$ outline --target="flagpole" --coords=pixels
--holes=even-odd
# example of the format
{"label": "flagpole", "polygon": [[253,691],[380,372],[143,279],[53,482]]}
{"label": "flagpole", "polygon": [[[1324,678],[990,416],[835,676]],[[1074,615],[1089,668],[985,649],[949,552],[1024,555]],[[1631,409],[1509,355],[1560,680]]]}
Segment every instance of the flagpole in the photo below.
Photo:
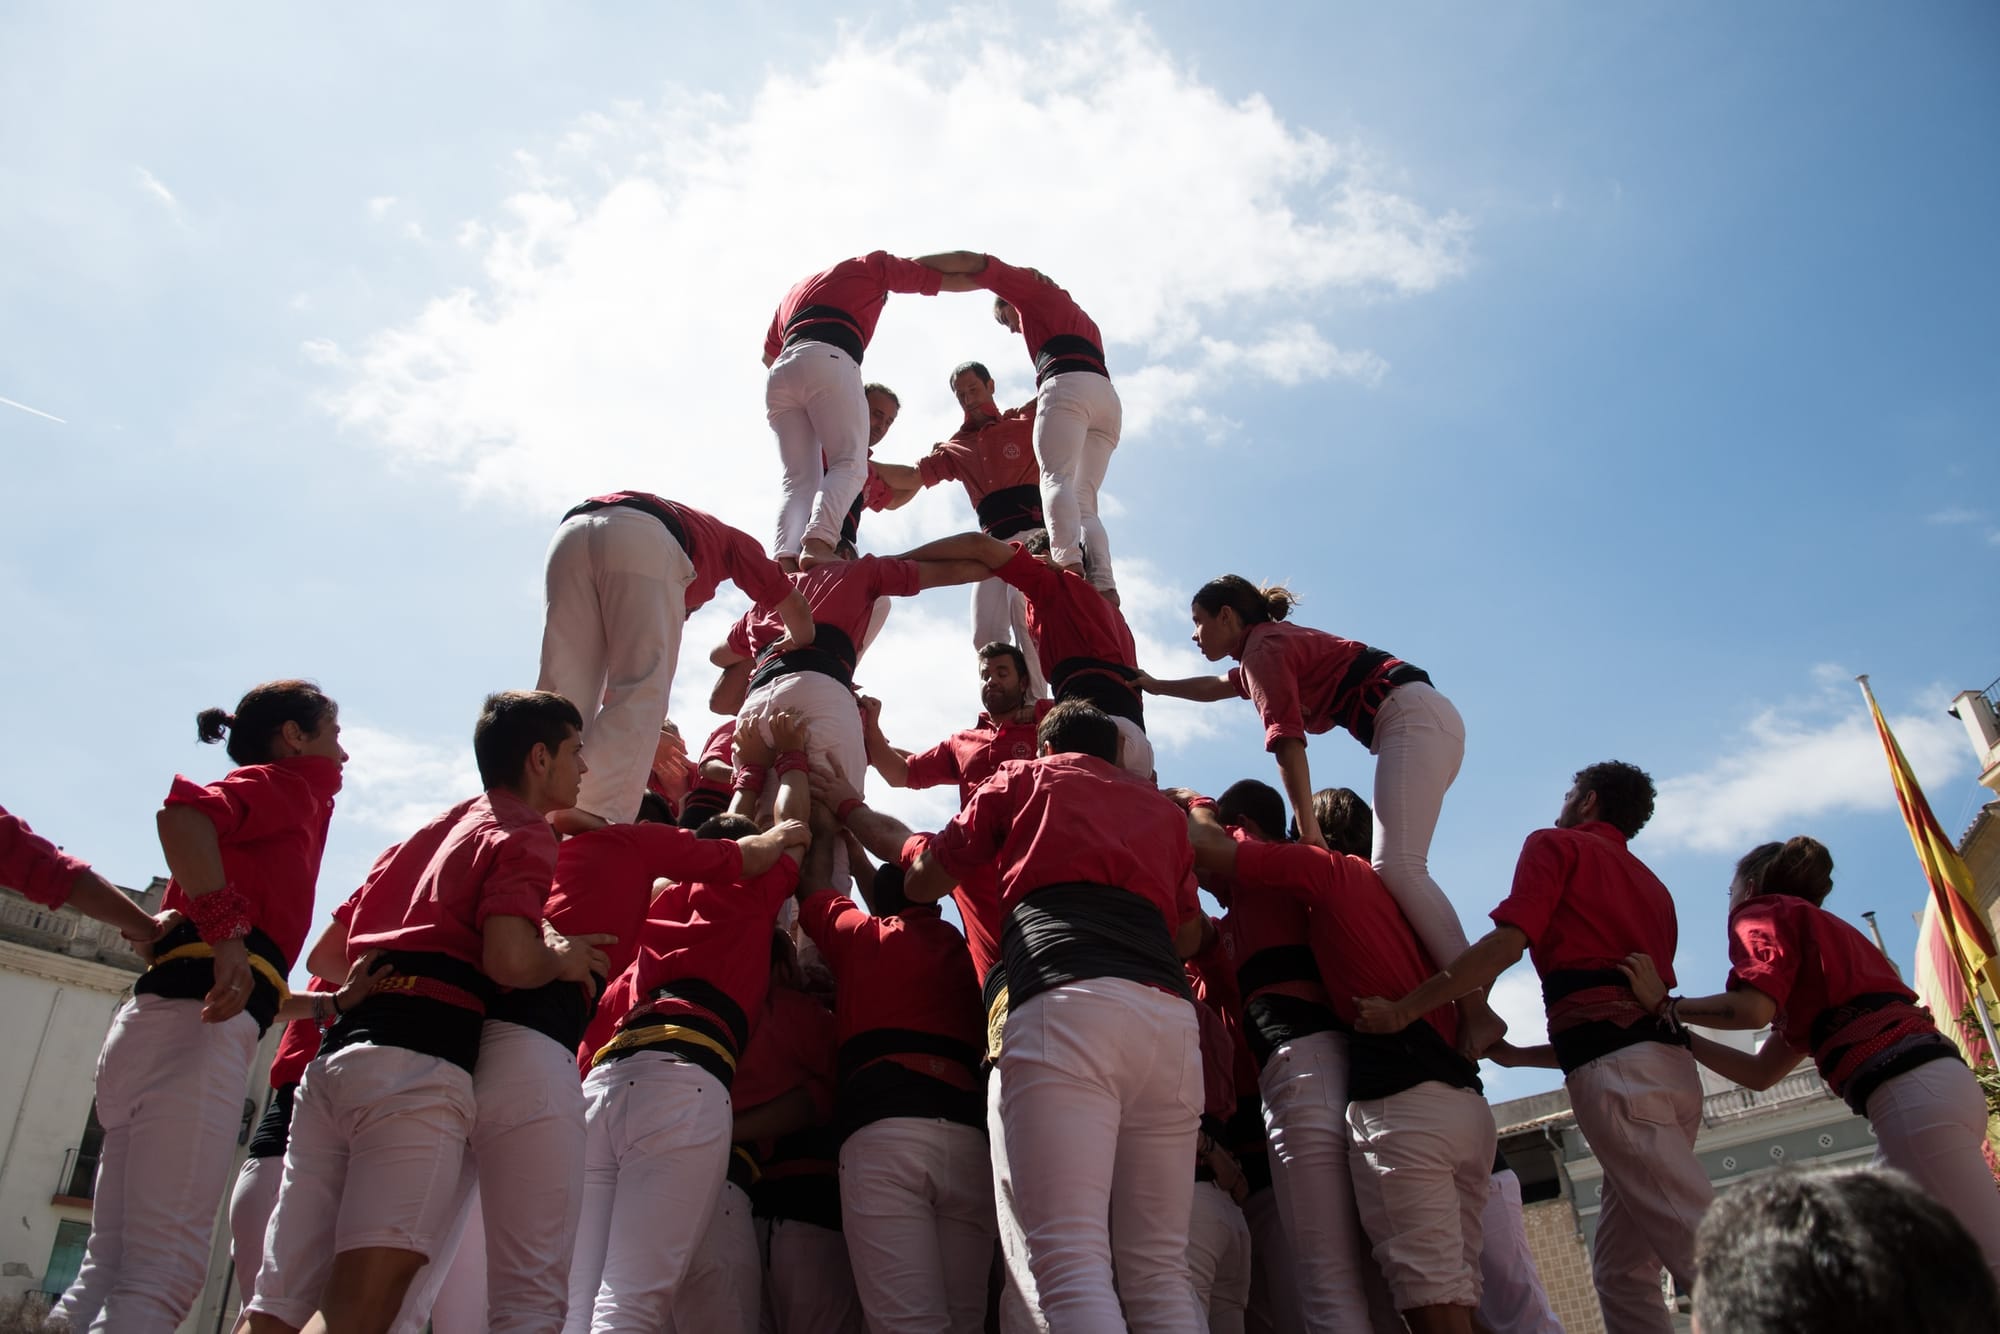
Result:
{"label": "flagpole", "polygon": [[[1982,979],[1970,966],[1959,940],[1956,921],[1947,903],[1937,906],[1940,923],[1952,955],[1969,992],[1989,1050],[1989,1062],[2000,1067],[2000,1041],[1983,995]],[[1879,704],[1873,695],[1868,673],[1855,676],[1875,719],[1881,720]],[[1932,883],[1929,893],[1934,901],[1937,897],[1937,887]]]}

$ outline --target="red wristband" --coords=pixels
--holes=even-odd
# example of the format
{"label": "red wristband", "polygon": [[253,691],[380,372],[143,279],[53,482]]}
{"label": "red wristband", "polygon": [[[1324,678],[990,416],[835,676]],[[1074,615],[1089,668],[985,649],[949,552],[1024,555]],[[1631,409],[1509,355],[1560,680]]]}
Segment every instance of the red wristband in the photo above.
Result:
{"label": "red wristband", "polygon": [[1188,801],[1188,810],[1201,809],[1217,809],[1217,803],[1214,799],[1204,796],[1194,796]]}
{"label": "red wristband", "polygon": [[836,805],[834,812],[837,821],[844,824],[852,813],[865,804],[859,796],[844,799]]}
{"label": "red wristband", "polygon": [[755,794],[762,792],[766,784],[766,770],[762,768],[746,768],[740,767],[734,770],[732,778],[732,790]]}
{"label": "red wristband", "polygon": [[190,896],[184,913],[194,925],[201,939],[210,945],[247,936],[252,928],[248,900],[230,884],[220,889],[200,896]]}
{"label": "red wristband", "polygon": [[790,750],[779,755],[774,763],[773,768],[781,778],[788,773],[809,771],[809,763],[805,752],[797,750]]}
{"label": "red wristband", "polygon": [[906,871],[912,867],[915,861],[929,847],[931,835],[927,834],[914,834],[904,842],[898,858],[899,865]]}

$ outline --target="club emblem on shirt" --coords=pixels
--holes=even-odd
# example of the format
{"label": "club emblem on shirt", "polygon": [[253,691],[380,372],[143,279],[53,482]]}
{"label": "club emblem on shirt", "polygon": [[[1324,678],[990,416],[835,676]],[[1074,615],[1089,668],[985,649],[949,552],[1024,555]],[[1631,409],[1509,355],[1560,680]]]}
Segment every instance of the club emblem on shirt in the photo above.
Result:
{"label": "club emblem on shirt", "polygon": [[1014,759],[1025,759],[1031,757],[1031,751],[1029,746],[1025,741],[1014,743],[1013,751]]}
{"label": "club emblem on shirt", "polygon": [[1011,461],[1020,458],[1020,449],[1017,443],[1009,442],[1003,446],[1001,451],[1003,458]]}

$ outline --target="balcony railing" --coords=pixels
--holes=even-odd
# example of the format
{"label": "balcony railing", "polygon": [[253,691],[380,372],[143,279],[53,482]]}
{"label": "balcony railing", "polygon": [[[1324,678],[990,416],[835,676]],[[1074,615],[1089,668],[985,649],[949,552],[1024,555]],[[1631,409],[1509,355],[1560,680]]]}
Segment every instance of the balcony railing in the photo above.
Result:
{"label": "balcony railing", "polygon": [[65,1150],[55,1192],[57,1196],[73,1199],[90,1200],[94,1198],[95,1176],[99,1159],[99,1152],[85,1152],[79,1148]]}
{"label": "balcony railing", "polygon": [[1805,1069],[1788,1076],[1767,1090],[1755,1091],[1738,1086],[1711,1093],[1704,1098],[1703,1122],[1712,1125],[1749,1116],[1776,1106],[1828,1098],[1833,1096],[1815,1070]]}
{"label": "balcony railing", "polygon": [[138,972],[143,963],[115,928],[68,910],[49,909],[9,891],[0,894],[0,937],[78,958],[94,959]]}

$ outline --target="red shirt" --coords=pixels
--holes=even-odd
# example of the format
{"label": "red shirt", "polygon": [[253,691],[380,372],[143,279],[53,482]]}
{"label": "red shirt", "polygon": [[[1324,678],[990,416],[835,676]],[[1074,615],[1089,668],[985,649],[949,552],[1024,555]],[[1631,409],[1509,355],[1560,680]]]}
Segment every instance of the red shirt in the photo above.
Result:
{"label": "red shirt", "polygon": [[1053,337],[1068,335],[1085,337],[1102,352],[1103,342],[1097,326],[1065,290],[1035,273],[1003,263],[988,255],[985,269],[977,277],[979,284],[1014,307],[1020,318],[1021,332],[1031,357],[1038,357],[1044,345]]}
{"label": "red shirt", "polygon": [[809,895],[800,906],[800,925],[821,951],[837,982],[836,1018],[840,1043],[877,1029],[911,1030],[961,1040],[974,1050],[983,1050],[986,1036],[979,984],[963,936],[940,916],[937,907],[914,906],[894,916],[872,916],[846,895],[821,889]]}
{"label": "red shirt", "polygon": [[[1270,991],[1327,1005],[1327,990],[1317,974],[1309,978],[1295,975],[1300,969],[1277,968],[1275,980],[1270,962],[1302,947],[1311,948],[1309,908],[1303,898],[1254,892],[1246,895],[1231,895],[1228,911],[1219,923],[1220,943],[1234,971],[1231,977],[1245,1003]],[[1234,826],[1228,828],[1240,849],[1256,842]],[[1242,986],[1242,973],[1249,970],[1249,986]]]}
{"label": "red shirt", "polygon": [[61,908],[68,900],[75,877],[89,868],[88,863],[64,852],[32,831],[26,822],[0,808],[0,882],[31,901],[52,909]]}
{"label": "red shirt", "polygon": [[588,1077],[596,1053],[615,1036],[619,1024],[638,1002],[635,964],[615,974],[606,985],[578,1048],[579,1076]]}
{"label": "red shirt", "polygon": [[552,887],[542,916],[565,935],[612,933],[618,941],[602,947],[609,960],[608,976],[618,977],[638,955],[640,935],[654,896],[655,879],[733,881],[742,877],[741,845],[730,839],[699,839],[690,831],[656,823],[614,824],[565,839],[560,846]]}
{"label": "red shirt", "polygon": [[[635,992],[640,1001],[676,981],[696,978],[722,991],[741,1013],[715,1017],[753,1033],[769,986],[771,935],[780,908],[798,884],[799,865],[787,855],[766,873],[746,881],[696,881],[672,885],[655,899],[640,937],[640,953],[636,963]],[[661,1010],[670,1014],[679,1007],[669,1001]]]}
{"label": "red shirt", "polygon": [[[317,878],[334,800],[343,780],[340,764],[325,757],[304,755],[236,769],[217,782],[202,785],[176,774],[164,805],[195,808],[216,827],[226,881],[248,900],[250,921],[277,945],[289,970],[303,947],[312,916]],[[163,907],[186,912],[191,904],[186,892],[174,881],[164,895]]]}
{"label": "red shirt", "polygon": [[1025,594],[1028,626],[1045,676],[1054,679],[1056,667],[1069,658],[1085,657],[1136,669],[1136,651],[1132,635],[1121,613],[1074,570],[1060,570],[1028,554],[1024,546],[1014,542],[1015,555],[994,574]]}
{"label": "red shirt", "polygon": [[[1367,861],[1303,844],[1244,841],[1239,844],[1234,880],[1237,904],[1255,893],[1285,893],[1310,909],[1310,940],[1334,1013],[1351,1025],[1358,1015],[1356,996],[1402,997],[1438,971],[1391,894]],[[1449,1044],[1456,1044],[1456,1010],[1447,1004],[1422,1016]]]}
{"label": "red shirt", "polygon": [[350,963],[372,948],[443,954],[481,969],[484,925],[493,916],[519,917],[541,922],[558,860],[557,836],[543,815],[510,791],[493,789],[446,810],[380,859],[345,907]]}
{"label": "red shirt", "polygon": [[998,862],[1003,915],[1036,889],[1075,881],[1114,886],[1139,896],[1159,908],[1170,934],[1199,910],[1185,815],[1147,780],[1095,757],[1067,753],[1032,760],[1006,762],[931,842],[932,853],[946,870],[964,878],[983,864]]}
{"label": "red shirt", "polygon": [[979,423],[968,422],[948,440],[937,444],[916,464],[921,484],[927,488],[952,479],[961,483],[976,512],[985,496],[1013,487],[1039,487],[1040,471],[1032,444],[1035,401]]}
{"label": "red shirt", "polygon": [[812,1096],[816,1116],[823,1121],[833,1115],[836,1087],[836,1019],[816,998],[792,987],[770,987],[755,1033],[744,1052],[731,1087],[731,1102],[738,1111],[755,1108],[804,1085]]}
{"label": "red shirt", "polygon": [[[890,596],[911,596],[919,591],[922,571],[915,561],[865,556],[857,559],[817,566],[812,570],[788,577],[809,604],[814,623],[842,631],[859,654],[865,646],[878,599]],[[754,657],[786,634],[782,621],[772,611],[752,610],[733,624],[726,639],[730,649],[746,657]]]}
{"label": "red shirt", "polygon": [[1198,1047],[1202,1062],[1204,1097],[1203,1115],[1225,1122],[1235,1113],[1237,1100],[1235,1069],[1236,1061],[1235,1043],[1226,1020],[1219,1008],[1203,998],[1203,977],[1197,968],[1189,967],[1190,984],[1196,989],[1195,1011],[1198,1023]]}
{"label": "red shirt", "polygon": [[763,354],[774,361],[783,347],[787,322],[807,307],[828,305],[849,318],[839,321],[854,330],[865,349],[872,337],[889,292],[938,295],[943,274],[924,265],[877,250],[866,255],[841,262],[796,284],[780,302],[767,333]]}
{"label": "red shirt", "polygon": [[[287,1023],[275,1052],[269,1073],[270,1088],[277,1089],[300,1082],[306,1068],[318,1053],[322,1038],[322,1031],[317,1020],[309,1017]],[[307,991],[313,993],[329,993],[337,990],[335,986],[316,977],[308,978]]]}
{"label": "red shirt", "polygon": [[649,493],[622,491],[590,498],[607,504],[626,497],[645,500],[669,510],[678,517],[687,536],[687,552],[695,574],[684,594],[684,610],[690,615],[711,600],[719,584],[725,579],[734,583],[760,608],[773,608],[792,591],[784,572],[755,539],[708,514]]}
{"label": "red shirt", "polygon": [[[1606,822],[1592,821],[1577,827],[1538,829],[1525,840],[1509,897],[1489,913],[1496,924],[1516,928],[1528,937],[1532,962],[1546,984],[1552,973],[1576,970],[1613,970],[1629,954],[1642,951],[1653,959],[1663,982],[1671,990],[1676,984],[1672,965],[1677,947],[1677,919],[1671,895],[1657,877],[1630,852],[1624,834]],[[1606,1020],[1628,1024],[1646,1015],[1622,982],[1576,992],[1547,1007],[1551,1033],[1585,1021]]]}
{"label": "red shirt", "polygon": [[1732,911],[1729,920],[1731,970],[1728,987],[1752,987],[1778,1003],[1775,1025],[1786,1041],[1798,1050],[1818,1053],[1811,1039],[1813,1027],[1824,1013],[1865,995],[1893,995],[1910,1004],[1918,999],[1878,948],[1850,924],[1803,899],[1783,894],[1761,894],[1749,899]]}
{"label": "red shirt", "polygon": [[1387,673],[1406,664],[1379,650],[1311,628],[1283,622],[1261,622],[1249,628],[1236,666],[1227,674],[1230,683],[1240,696],[1252,701],[1265,725],[1266,750],[1274,749],[1280,739],[1323,733],[1337,726],[1346,726],[1365,742],[1371,740],[1374,709],[1389,689]]}

